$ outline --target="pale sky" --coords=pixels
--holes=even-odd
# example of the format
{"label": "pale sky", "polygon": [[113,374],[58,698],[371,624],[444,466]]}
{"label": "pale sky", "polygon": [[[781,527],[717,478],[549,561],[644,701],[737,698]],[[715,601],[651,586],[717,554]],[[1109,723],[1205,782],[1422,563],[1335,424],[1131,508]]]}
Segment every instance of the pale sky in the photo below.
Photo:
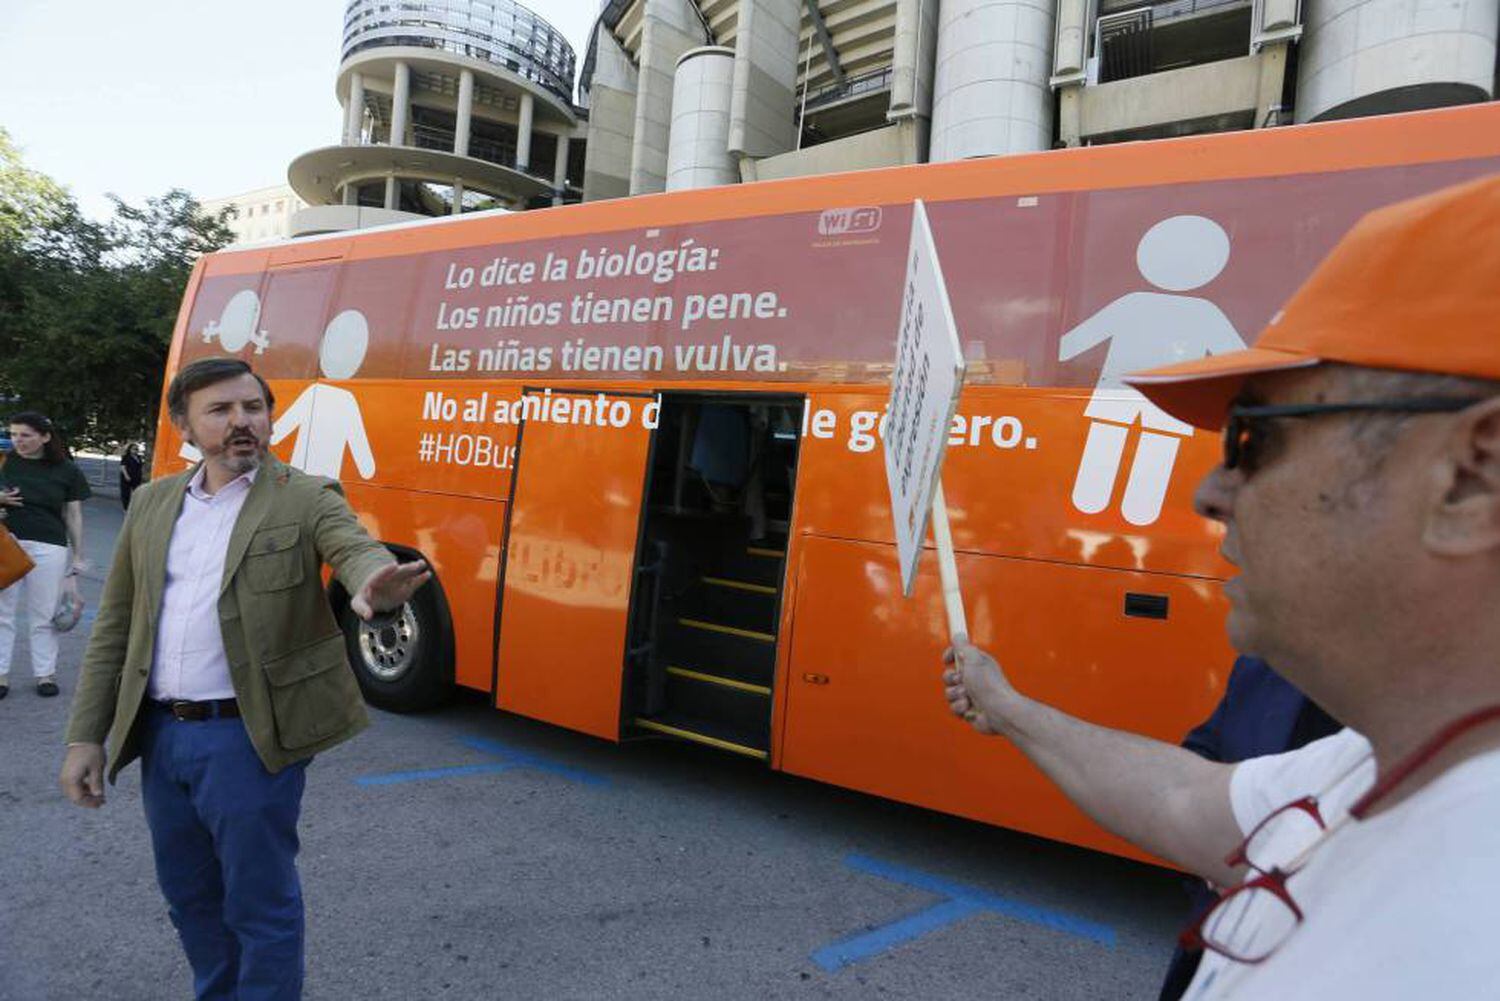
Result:
{"label": "pale sky", "polygon": [[[136,203],[176,186],[204,200],[286,182],[287,164],[302,152],[339,142],[342,112],[333,92],[341,45],[344,0],[65,0],[0,0],[0,122],[21,149],[24,162],[69,188],[87,213],[101,218],[110,214],[106,191]],[[564,33],[582,66],[585,39],[598,11],[598,0],[524,0],[525,4]]]}

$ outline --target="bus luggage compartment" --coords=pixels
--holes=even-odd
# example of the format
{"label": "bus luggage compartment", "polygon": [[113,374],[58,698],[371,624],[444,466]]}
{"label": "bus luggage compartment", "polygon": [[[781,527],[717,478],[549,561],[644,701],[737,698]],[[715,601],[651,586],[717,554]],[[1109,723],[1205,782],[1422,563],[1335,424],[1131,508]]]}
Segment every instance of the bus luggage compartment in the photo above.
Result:
{"label": "bus luggage compartment", "polygon": [[[927,552],[912,598],[903,599],[894,547],[880,543],[804,536],[796,555],[794,624],[783,686],[786,699],[779,765],[788,772],[982,821],[1135,858],[1147,857],[1091,822],[1007,740],[979,735],[949,713],[941,694],[939,653],[949,642],[934,555]],[[974,643],[994,653],[1020,691],[1094,722],[1175,742],[1213,709],[1234,656],[1223,635],[1224,603],[1215,580],[959,552],[958,563]]]}

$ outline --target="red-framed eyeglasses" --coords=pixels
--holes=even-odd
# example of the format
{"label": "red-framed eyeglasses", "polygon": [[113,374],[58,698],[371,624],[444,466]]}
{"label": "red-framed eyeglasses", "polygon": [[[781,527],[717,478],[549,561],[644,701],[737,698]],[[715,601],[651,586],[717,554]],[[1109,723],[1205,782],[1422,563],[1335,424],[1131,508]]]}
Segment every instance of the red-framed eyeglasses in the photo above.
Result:
{"label": "red-framed eyeglasses", "polygon": [[[1211,951],[1237,962],[1253,964],[1265,961],[1284,943],[1304,920],[1304,913],[1288,889],[1287,882],[1304,868],[1314,851],[1351,820],[1362,820],[1385,797],[1461,735],[1500,716],[1500,704],[1485,706],[1455,720],[1389,770],[1330,826],[1324,820],[1317,796],[1306,796],[1280,807],[1262,820],[1226,858],[1227,865],[1248,867],[1251,874],[1243,883],[1226,891],[1181,934],[1180,941],[1187,948]],[[1332,781],[1324,794],[1344,782],[1370,758],[1359,759]]]}
{"label": "red-framed eyeglasses", "polygon": [[[1303,913],[1288,889],[1287,881],[1302,869],[1318,844],[1332,832],[1323,819],[1316,796],[1305,796],[1278,809],[1261,821],[1225,860],[1230,866],[1246,866],[1253,874],[1241,884],[1226,891],[1183,932],[1179,939],[1186,948],[1209,950],[1241,963],[1259,963],[1272,955],[1303,920]],[[1354,771],[1352,767],[1339,781]],[[1287,859],[1278,864],[1273,858]]]}

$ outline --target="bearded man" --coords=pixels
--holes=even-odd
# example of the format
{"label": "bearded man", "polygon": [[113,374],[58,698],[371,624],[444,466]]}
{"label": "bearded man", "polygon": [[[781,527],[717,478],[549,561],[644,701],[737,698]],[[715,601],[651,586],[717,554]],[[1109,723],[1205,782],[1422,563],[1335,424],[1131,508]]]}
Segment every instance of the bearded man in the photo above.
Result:
{"label": "bearded man", "polygon": [[193,972],[196,998],[289,1001],[302,995],[304,909],[296,866],[297,826],[308,760],[359,732],[368,722],[320,574],[325,561],[352,595],[352,608],[364,618],[400,607],[430,576],[422,562],[400,564],[363,530],[335,482],[291,469],[267,453],[274,400],[269,386],[243,360],[220,358],[196,361],[179,371],[168,389],[169,418],[204,458],[190,471],[152,482],[137,492],[119,536],[72,707],[61,784],[70,801],[89,808],[104,805],[105,743],[113,753],[109,779],[138,756],[142,759],[142,794],[159,883]]}

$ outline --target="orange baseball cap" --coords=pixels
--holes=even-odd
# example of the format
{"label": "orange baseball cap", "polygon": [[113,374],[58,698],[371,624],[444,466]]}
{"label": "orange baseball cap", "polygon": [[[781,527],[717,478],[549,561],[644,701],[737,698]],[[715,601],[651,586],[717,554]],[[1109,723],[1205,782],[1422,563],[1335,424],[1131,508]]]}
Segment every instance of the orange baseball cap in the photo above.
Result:
{"label": "orange baseball cap", "polygon": [[1500,175],[1493,175],[1371,211],[1348,232],[1262,332],[1253,347],[1135,373],[1124,378],[1161,409],[1200,428],[1216,430],[1224,425],[1229,405],[1248,376],[1328,362],[1500,380]]}

